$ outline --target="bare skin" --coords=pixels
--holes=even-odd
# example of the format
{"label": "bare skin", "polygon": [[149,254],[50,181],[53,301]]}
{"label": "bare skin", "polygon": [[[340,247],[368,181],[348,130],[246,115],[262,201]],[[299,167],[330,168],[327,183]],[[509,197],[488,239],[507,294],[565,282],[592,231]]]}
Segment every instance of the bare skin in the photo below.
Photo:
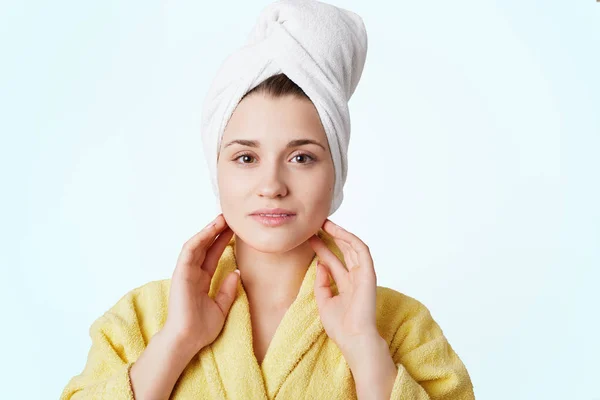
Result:
{"label": "bare skin", "polygon": [[[252,94],[238,104],[224,131],[217,166],[221,208],[228,223],[236,234],[235,254],[243,285],[249,299],[256,359],[261,363],[281,319],[296,297],[308,267],[316,253],[307,240],[318,231],[328,215],[334,189],[334,169],[328,142],[317,110],[310,100],[293,96],[274,98],[261,94]],[[289,223],[276,227],[265,227],[249,215],[259,208],[283,208],[293,211],[297,216]],[[306,140],[289,146],[294,140]]]}

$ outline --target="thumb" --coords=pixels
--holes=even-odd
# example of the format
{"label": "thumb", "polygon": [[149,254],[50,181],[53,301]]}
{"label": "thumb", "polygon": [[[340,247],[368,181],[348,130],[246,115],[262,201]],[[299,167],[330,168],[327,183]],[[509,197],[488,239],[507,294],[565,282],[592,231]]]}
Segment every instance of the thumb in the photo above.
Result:
{"label": "thumb", "polygon": [[237,288],[237,284],[239,279],[239,270],[234,270],[236,271],[230,273],[224,280],[215,299],[215,301],[220,308],[224,316],[228,314],[231,306],[236,297]]}

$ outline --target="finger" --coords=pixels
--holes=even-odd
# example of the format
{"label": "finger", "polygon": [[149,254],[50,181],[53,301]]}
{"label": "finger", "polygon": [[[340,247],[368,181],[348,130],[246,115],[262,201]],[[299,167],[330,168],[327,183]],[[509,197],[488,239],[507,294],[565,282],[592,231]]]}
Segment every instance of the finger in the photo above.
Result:
{"label": "finger", "polygon": [[358,267],[364,267],[364,271],[366,271],[374,273],[374,270],[372,258],[369,247],[361,240],[358,237],[335,224],[327,218],[322,228],[328,233],[333,236],[334,240],[338,239],[348,244],[356,253],[359,261],[358,265],[352,265],[348,267],[351,269]]}
{"label": "finger", "polygon": [[351,270],[354,265],[358,264],[358,258],[356,252],[351,248],[349,244],[340,240],[334,240],[336,244],[340,250],[344,258],[345,263],[347,270]]}
{"label": "finger", "polygon": [[314,290],[315,298],[319,309],[322,309],[325,304],[325,302],[333,297],[332,292],[330,286],[330,281],[328,273],[327,268],[319,262],[317,262],[315,283]]}
{"label": "finger", "polygon": [[215,301],[221,310],[224,316],[228,314],[232,304],[236,297],[237,289],[239,278],[238,270],[230,273],[223,281],[220,288],[218,293],[215,298]]}
{"label": "finger", "polygon": [[181,272],[186,276],[196,276],[193,271],[189,269],[192,266],[196,266],[201,267],[206,255],[206,247],[213,243],[216,235],[226,227],[226,222],[221,214],[210,223],[184,243],[181,251],[178,257],[176,271],[184,268]]}
{"label": "finger", "polygon": [[219,232],[223,230],[227,224],[221,213],[218,216],[201,230],[184,243],[183,248],[193,252],[202,245],[206,246],[211,243]]}
{"label": "finger", "polygon": [[340,292],[345,292],[350,286],[350,282],[348,272],[342,263],[337,257],[318,236],[314,235],[309,239],[309,242],[322,263],[326,265],[332,275],[335,282]]}
{"label": "finger", "polygon": [[228,244],[234,233],[231,228],[228,227],[221,232],[221,233],[210,246],[208,250],[205,258],[202,264],[202,269],[208,272],[211,278],[216,270],[218,263],[225,249]]}

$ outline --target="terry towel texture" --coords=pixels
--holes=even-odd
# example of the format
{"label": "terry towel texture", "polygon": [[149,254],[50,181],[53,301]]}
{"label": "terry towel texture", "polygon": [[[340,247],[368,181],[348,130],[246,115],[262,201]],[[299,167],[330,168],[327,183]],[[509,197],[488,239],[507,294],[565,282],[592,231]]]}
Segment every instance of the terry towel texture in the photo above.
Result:
{"label": "terry towel texture", "polygon": [[[357,399],[355,385],[350,369],[338,348],[328,337],[321,323],[313,290],[317,257],[310,264],[296,299],[284,315],[269,346],[263,362],[259,365],[253,351],[251,319],[248,300],[242,283],[238,283],[238,292],[221,332],[214,342],[200,351],[185,368],[171,393],[171,399],[289,399],[340,400]],[[472,385],[468,372],[426,307],[417,300],[389,288],[377,287],[377,318],[378,330],[389,346],[390,353],[398,369],[390,399],[421,400],[429,399],[450,400],[471,400],[475,398]],[[92,342],[85,367],[80,374],[71,378],[59,399],[92,399],[133,400],[128,371],[142,353],[152,336],[162,328],[167,318],[170,279],[151,282],[130,291],[93,323],[89,331]],[[226,275],[237,268],[234,254],[235,234],[223,253],[214,275],[209,294],[213,299]],[[343,256],[330,235],[320,229],[319,236],[343,263]],[[331,280],[332,293],[338,294],[335,283]]]}

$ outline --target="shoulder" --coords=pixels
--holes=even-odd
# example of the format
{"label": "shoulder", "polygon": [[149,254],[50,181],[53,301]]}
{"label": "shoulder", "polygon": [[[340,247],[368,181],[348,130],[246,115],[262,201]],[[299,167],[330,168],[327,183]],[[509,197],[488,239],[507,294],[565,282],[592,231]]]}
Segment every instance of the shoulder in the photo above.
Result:
{"label": "shoulder", "polygon": [[399,339],[398,335],[403,336],[407,336],[411,334],[428,335],[441,335],[442,331],[432,317],[429,309],[420,301],[410,296],[390,288],[379,286],[377,288],[377,299],[376,303],[377,323],[380,334],[390,343],[394,339]]}
{"label": "shoulder", "polygon": [[137,328],[145,336],[146,334],[151,335],[160,330],[166,320],[171,279],[163,279],[148,282],[130,290],[123,295],[98,318],[94,322],[91,327],[91,330],[105,330],[108,326],[126,329]]}
{"label": "shoulder", "polygon": [[139,309],[154,309],[161,308],[164,302],[168,300],[170,285],[170,279],[159,280],[151,281],[130,290],[119,298],[119,299],[111,308],[107,313],[118,311],[124,308],[127,309],[133,306]]}
{"label": "shoulder", "polygon": [[377,286],[377,305],[378,317],[385,318],[389,318],[393,316],[399,317],[400,316],[409,317],[423,313],[429,313],[428,308],[423,303],[416,299],[403,293],[387,287]]}
{"label": "shoulder", "polygon": [[430,398],[475,399],[471,380],[464,364],[448,341],[440,327],[433,318],[428,308],[416,299],[389,288],[377,287],[377,323],[381,335],[387,343],[390,350],[390,354],[394,362],[403,373],[399,375],[394,387],[397,394],[418,388],[413,382],[418,383],[420,392],[425,389]]}

